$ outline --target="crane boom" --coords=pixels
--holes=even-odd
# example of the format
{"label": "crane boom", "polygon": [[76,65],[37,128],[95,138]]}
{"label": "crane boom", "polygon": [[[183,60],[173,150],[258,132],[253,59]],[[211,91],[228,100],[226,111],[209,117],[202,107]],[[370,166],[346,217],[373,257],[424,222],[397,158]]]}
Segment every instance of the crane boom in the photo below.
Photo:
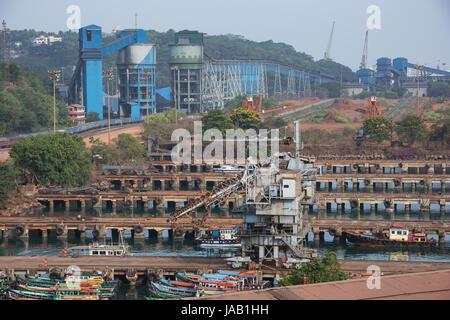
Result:
{"label": "crane boom", "polygon": [[363,50],[362,58],[360,66],[361,69],[366,69],[367,65],[367,61],[368,47],[368,30],[366,30],[365,39]]}
{"label": "crane boom", "polygon": [[[232,195],[237,191],[245,186],[247,181],[253,176],[255,175],[255,171],[252,172],[246,169],[243,174],[239,174],[234,178],[229,179],[223,182],[220,187],[210,192],[203,195],[202,196],[186,206],[177,210],[169,216],[167,221],[173,224],[176,224],[177,220],[182,217],[191,213],[198,208],[205,205],[205,209],[213,205],[221,203],[225,201]],[[203,224],[206,218],[206,214],[205,213],[199,223],[200,227]]]}
{"label": "crane boom", "polygon": [[330,54],[332,39],[334,31],[334,29],[335,21],[333,21],[332,27],[328,43],[326,52],[324,54],[324,59],[326,60],[330,59]]}

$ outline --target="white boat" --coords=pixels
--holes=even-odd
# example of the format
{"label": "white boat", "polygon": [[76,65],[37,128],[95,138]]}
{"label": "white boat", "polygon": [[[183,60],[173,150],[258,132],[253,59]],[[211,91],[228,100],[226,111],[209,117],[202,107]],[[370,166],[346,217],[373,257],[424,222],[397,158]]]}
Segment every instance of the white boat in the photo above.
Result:
{"label": "white boat", "polygon": [[123,236],[121,231],[119,234],[119,244],[115,245],[116,244],[101,244],[97,242],[93,242],[93,243],[86,246],[78,246],[72,247],[67,249],[67,255],[74,255],[79,254],[77,255],[98,256],[123,256],[128,255],[129,247],[124,241]]}
{"label": "white boat", "polygon": [[232,228],[227,228],[220,226],[215,227],[211,227],[210,229],[206,230],[206,234],[196,239],[197,243],[199,244],[201,248],[241,248],[241,242],[240,238],[236,234],[236,230]]}
{"label": "white boat", "polygon": [[228,165],[224,165],[213,169],[214,172],[229,172],[234,173],[232,172],[238,173],[243,171],[245,169],[241,168],[236,168],[232,166]]}

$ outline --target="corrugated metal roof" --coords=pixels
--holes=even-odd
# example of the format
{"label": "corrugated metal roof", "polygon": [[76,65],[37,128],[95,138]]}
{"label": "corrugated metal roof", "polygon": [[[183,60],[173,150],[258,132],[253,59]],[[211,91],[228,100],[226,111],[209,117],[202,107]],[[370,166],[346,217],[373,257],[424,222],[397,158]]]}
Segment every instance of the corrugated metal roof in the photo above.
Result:
{"label": "corrugated metal roof", "polygon": [[380,277],[380,289],[369,289],[367,285],[368,279],[362,279],[338,281],[333,282],[285,287],[279,287],[260,290],[233,293],[189,299],[212,300],[349,300],[372,299],[398,299],[402,300],[417,299],[447,300],[450,299],[450,269],[427,272],[385,276]]}

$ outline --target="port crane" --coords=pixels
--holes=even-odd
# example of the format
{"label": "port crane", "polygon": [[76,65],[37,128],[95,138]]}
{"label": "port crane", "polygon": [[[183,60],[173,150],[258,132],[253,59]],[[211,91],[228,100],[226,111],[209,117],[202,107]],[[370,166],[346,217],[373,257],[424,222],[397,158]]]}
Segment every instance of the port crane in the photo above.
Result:
{"label": "port crane", "polygon": [[250,162],[242,173],[238,173],[236,177],[228,179],[220,184],[216,189],[206,193],[192,202],[187,204],[186,206],[177,210],[169,216],[167,221],[170,222],[175,230],[179,218],[193,213],[194,211],[203,206],[205,207],[205,211],[200,218],[194,219],[192,222],[195,227],[199,228],[204,225],[207,215],[207,209],[214,205],[222,204],[231,196],[244,187],[248,182],[256,177],[256,173],[255,169],[258,165],[254,163]]}
{"label": "port crane", "polygon": [[367,68],[367,64],[368,46],[368,30],[366,30],[364,45],[363,50],[362,58],[360,66],[361,69],[365,69]]}

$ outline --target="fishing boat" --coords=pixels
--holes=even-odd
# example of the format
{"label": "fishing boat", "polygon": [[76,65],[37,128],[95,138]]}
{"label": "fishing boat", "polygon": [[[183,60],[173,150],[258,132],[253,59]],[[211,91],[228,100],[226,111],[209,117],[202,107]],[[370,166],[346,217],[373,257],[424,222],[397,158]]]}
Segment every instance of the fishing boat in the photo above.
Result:
{"label": "fishing boat", "polygon": [[389,233],[365,233],[348,231],[343,233],[343,235],[348,241],[361,246],[386,246],[409,247],[433,247],[437,244],[435,239],[427,239],[426,234],[422,233],[411,233],[406,227],[393,225],[389,229]]}
{"label": "fishing boat", "polygon": [[116,244],[105,244],[107,243],[102,244],[95,242],[86,246],[78,246],[72,247],[67,249],[67,255],[100,256],[123,256],[128,255],[129,247],[124,241],[122,232],[119,232],[119,244],[115,245]]}
{"label": "fishing boat", "polygon": [[200,237],[196,239],[197,244],[202,248],[241,248],[241,241],[237,234],[236,229],[230,227],[216,226],[208,229],[205,234]]}
{"label": "fishing boat", "polygon": [[[197,292],[198,291],[194,288],[179,287],[171,285],[170,282],[163,283],[163,282],[157,282],[151,281],[151,286],[154,292],[155,292],[159,295],[160,292],[168,294],[173,294],[185,297],[188,297],[195,296]],[[164,281],[164,279],[160,280]]]}
{"label": "fishing boat", "polygon": [[233,281],[229,280],[223,280],[207,279],[203,278],[198,282],[197,288],[202,295],[213,295],[220,294],[228,292],[232,292],[241,291],[245,290],[244,280]]}
{"label": "fishing boat", "polygon": [[54,294],[52,293],[47,293],[34,291],[30,291],[15,289],[9,289],[8,292],[8,298],[12,299],[13,300],[53,300]]}
{"label": "fishing boat", "polygon": [[17,275],[16,278],[16,282],[18,283],[22,283],[24,284],[33,286],[33,285],[37,286],[46,287],[52,287],[61,282],[64,282],[64,280],[53,280],[47,275],[36,276],[24,275]]}
{"label": "fishing boat", "polygon": [[197,284],[198,282],[201,278],[201,276],[199,275],[184,272],[182,273],[177,273],[175,276],[179,281],[190,282]]}
{"label": "fishing boat", "polygon": [[249,272],[241,272],[226,270],[220,270],[216,273],[220,274],[236,277],[244,280],[245,287],[250,290],[255,289],[259,289],[266,288],[270,286],[270,282],[265,280],[258,280],[258,275],[257,273]]}

